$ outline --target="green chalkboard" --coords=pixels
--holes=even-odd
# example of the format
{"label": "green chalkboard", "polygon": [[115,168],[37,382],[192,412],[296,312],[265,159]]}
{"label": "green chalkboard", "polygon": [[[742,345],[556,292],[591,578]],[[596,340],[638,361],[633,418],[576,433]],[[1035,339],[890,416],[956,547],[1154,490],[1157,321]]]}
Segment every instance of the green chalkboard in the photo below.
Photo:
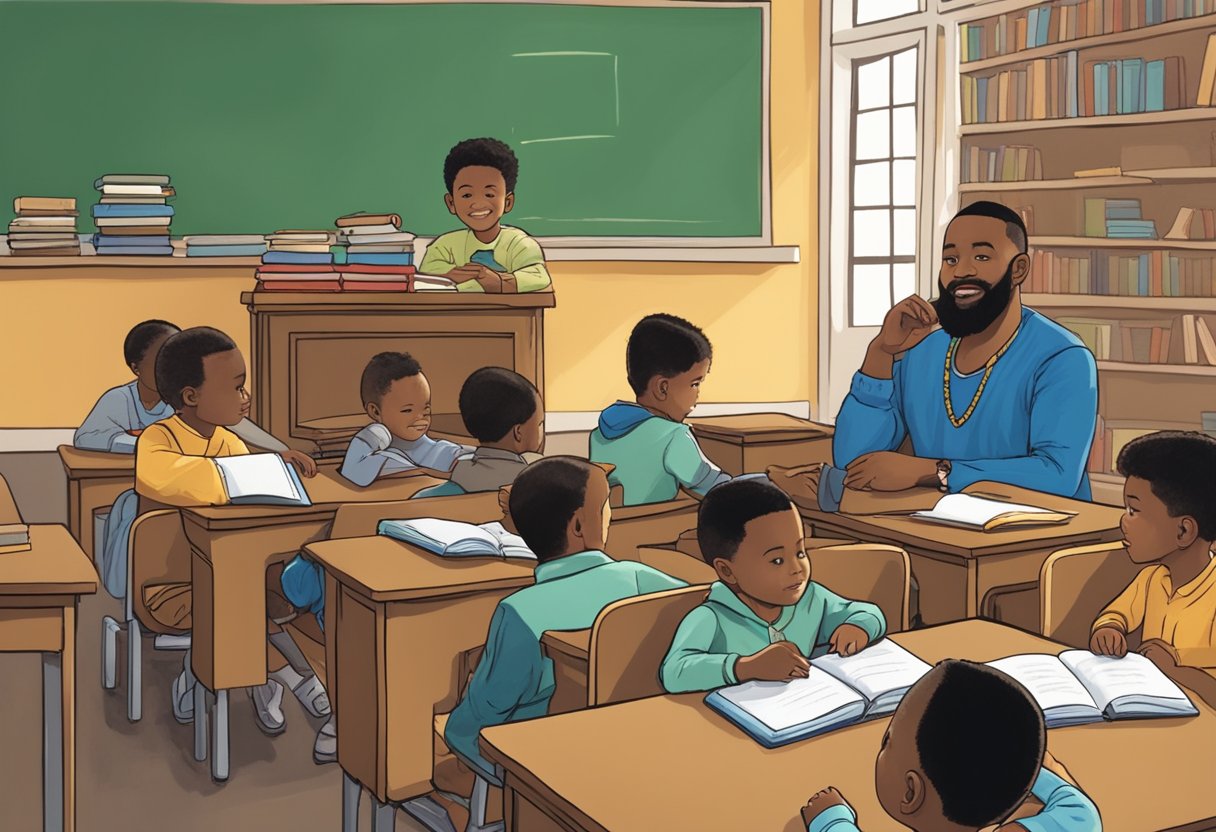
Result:
{"label": "green chalkboard", "polygon": [[0,73],[5,91],[0,130],[0,203],[11,217],[11,196],[76,196],[81,210],[80,232],[88,232],[93,179],[105,173],[167,173],[177,191],[172,234],[261,233],[280,228],[331,227],[335,216],[354,211],[395,211],[419,235],[448,231],[456,221],[443,206],[442,164],[449,147],[463,138],[493,135],[511,144],[521,161],[516,208],[506,221],[539,236],[739,237],[762,234],[762,17],[758,7],[627,7],[530,4],[440,3],[385,5],[167,3],[163,2],[39,2],[0,2]]}

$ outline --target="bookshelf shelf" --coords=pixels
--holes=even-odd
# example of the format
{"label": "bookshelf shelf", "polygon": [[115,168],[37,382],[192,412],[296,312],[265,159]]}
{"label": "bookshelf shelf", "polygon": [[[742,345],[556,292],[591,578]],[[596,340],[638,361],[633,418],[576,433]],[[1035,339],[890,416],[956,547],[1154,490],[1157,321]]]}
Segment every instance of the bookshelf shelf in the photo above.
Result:
{"label": "bookshelf shelf", "polygon": [[1038,236],[1030,238],[1028,242],[1032,247],[1043,248],[1076,248],[1105,250],[1114,249],[1153,250],[1161,249],[1172,250],[1207,251],[1216,253],[1216,241],[1209,240],[1128,239],[1097,237]]}
{"label": "bookshelf shelf", "polygon": [[961,136],[1017,132],[1106,127],[1137,126],[1210,120],[1216,120],[1216,107],[1190,107],[1170,111],[1116,115],[986,123],[961,125],[958,130]]}
{"label": "bookshelf shelf", "polygon": [[1060,190],[1086,190],[1095,188],[1120,187],[1155,184],[1151,179],[1124,175],[1117,176],[1092,177],[1049,180],[1026,180],[991,182],[962,183],[959,187],[959,193],[989,193]]}
{"label": "bookshelf shelf", "polygon": [[1140,373],[1162,375],[1216,377],[1216,367],[1203,365],[1169,364],[1150,364],[1104,361],[1097,361],[1097,367],[1101,371],[1124,373]]}
{"label": "bookshelf shelf", "polygon": [[1174,297],[1109,296],[1081,294],[1057,294],[1027,293],[1022,296],[1025,303],[1034,308],[1051,309],[1055,308],[1062,309],[1083,308],[1116,310],[1127,309],[1216,313],[1216,298]]}
{"label": "bookshelf shelf", "polygon": [[1125,171],[1124,176],[1130,178],[1144,178],[1158,184],[1203,182],[1216,180],[1216,167],[1195,167],[1193,168],[1181,168],[1149,169]]}

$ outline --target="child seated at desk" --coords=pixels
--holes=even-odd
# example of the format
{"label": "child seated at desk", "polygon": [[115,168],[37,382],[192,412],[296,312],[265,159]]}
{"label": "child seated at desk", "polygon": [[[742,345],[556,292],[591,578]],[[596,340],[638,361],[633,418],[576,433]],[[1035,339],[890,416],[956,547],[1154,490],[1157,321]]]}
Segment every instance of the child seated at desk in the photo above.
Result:
{"label": "child seated at desk", "polygon": [[[229,500],[214,458],[249,454],[245,443],[228,429],[249,413],[245,360],[229,336],[206,326],[177,332],[166,340],[155,363],[157,389],[176,414],[143,430],[136,447],[135,473],[137,494],[153,503],[180,507],[225,505]],[[328,714],[329,706],[322,689],[303,657],[282,631],[270,636],[272,644],[292,662],[273,670],[267,683],[250,691],[261,728],[271,734],[284,730],[281,702],[284,685],[292,689],[305,707],[318,716]],[[190,628],[192,587],[188,584],[164,584],[150,591],[145,604],[161,623],[173,628]],[[173,713],[180,723],[193,721],[193,690],[195,679],[187,650],[182,671],[172,686]],[[286,450],[279,453],[307,478],[316,475],[315,461],[298,451]]]}
{"label": "child seated at desk", "polygon": [[1192,690],[1216,707],[1216,561],[1211,553],[1216,536],[1216,439],[1198,432],[1165,431],[1148,435],[1131,441],[1120,451],[1116,470],[1125,477],[1125,513],[1121,523],[1129,558],[1135,563],[1146,565],[1132,583],[1099,614],[1092,627],[1090,649],[1097,654],[1122,657],[1129,651],[1128,636],[1140,629],[1138,652],[1148,658],[1175,682]]}
{"label": "child seated at desk", "polygon": [[540,245],[519,228],[500,225],[502,217],[513,209],[519,165],[509,145],[492,138],[479,138],[462,141],[451,149],[444,162],[445,203],[450,213],[458,217],[466,228],[441,235],[428,245],[419,269],[422,273],[446,276],[456,282],[458,291],[492,293],[541,291],[549,289],[551,281]]}
{"label": "child seated at desk", "polygon": [[455,754],[491,779],[494,767],[482,758],[477,746],[477,735],[486,727],[545,715],[555,687],[552,662],[543,655],[540,640],[546,630],[572,630],[590,627],[603,608],[620,599],[682,587],[685,583],[637,562],[616,562],[603,552],[611,516],[608,479],[602,469],[580,458],[556,456],[538,460],[519,474],[509,494],[509,512],[519,533],[538,558],[534,584],[502,599],[492,617],[483,654],[464,695],[447,722],[444,739]]}
{"label": "child seated at desk", "polygon": [[[1073,783],[1067,771],[1046,752],[1046,730],[1042,712],[1028,691],[1005,673],[981,664],[949,659],[937,665],[908,691],[891,719],[875,764],[875,786],[880,804],[892,819],[917,832],[980,830],[1001,823],[998,832],[1102,832],[1101,818],[1095,804]],[[859,832],[857,814],[836,789],[828,788],[813,795],[801,813],[809,832]],[[1007,820],[1031,796],[1044,806],[1038,814]]]}
{"label": "child seated at desk", "polygon": [[436,440],[426,435],[431,426],[431,389],[419,363],[408,353],[385,352],[374,355],[363,371],[360,387],[361,398],[367,414],[374,422],[359,431],[351,441],[341,467],[341,475],[358,486],[368,486],[378,478],[421,468],[450,471],[457,459],[473,449],[445,440]]}
{"label": "child seated at desk", "polygon": [[810,580],[810,564],[805,551],[802,519],[786,494],[764,479],[740,479],[718,486],[705,497],[698,512],[698,539],[704,560],[716,569],[719,580],[712,584],[707,600],[687,614],[678,629],[660,671],[662,685],[670,693],[708,690],[752,680],[777,681],[807,677],[812,657],[829,652],[849,657],[884,635],[887,622],[875,604],[845,599]]}
{"label": "child seated at desk", "polygon": [[487,367],[476,371],[466,380],[459,394],[459,406],[464,426],[479,443],[471,455],[460,458],[452,469],[448,482],[419,491],[413,496],[422,498],[494,491],[511,484],[528,463],[521,454],[542,452],[544,445],[544,411],[539,392],[526,378],[512,371],[498,367]]}

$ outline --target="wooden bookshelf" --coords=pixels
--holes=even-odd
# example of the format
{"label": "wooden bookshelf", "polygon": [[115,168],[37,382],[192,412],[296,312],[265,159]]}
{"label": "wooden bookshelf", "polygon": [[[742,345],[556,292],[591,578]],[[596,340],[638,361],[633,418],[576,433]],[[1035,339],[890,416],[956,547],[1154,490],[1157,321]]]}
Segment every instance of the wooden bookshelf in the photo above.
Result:
{"label": "wooden bookshelf", "polygon": [[968,124],[960,126],[960,135],[971,135],[1086,128],[1152,125],[1216,120],[1216,107],[1188,107],[1182,109],[1154,112],[1112,115]]}

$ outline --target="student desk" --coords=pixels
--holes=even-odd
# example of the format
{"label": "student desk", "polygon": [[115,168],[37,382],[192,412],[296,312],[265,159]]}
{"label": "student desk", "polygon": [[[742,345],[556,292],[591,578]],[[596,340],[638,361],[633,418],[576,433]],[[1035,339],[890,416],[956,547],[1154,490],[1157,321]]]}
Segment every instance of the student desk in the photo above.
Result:
{"label": "student desk", "polygon": [[33,525],[29,527],[31,550],[0,555],[0,652],[39,652],[43,654],[43,730],[44,830],[59,832],[72,832],[75,828],[75,667],[76,613],[80,595],[96,593],[97,575],[92,563],[62,525]]}
{"label": "student desk", "polygon": [[[889,543],[906,549],[919,589],[920,614],[925,624],[936,624],[988,615],[994,595],[1037,586],[1042,565],[1049,553],[1067,547],[1120,540],[1122,509],[1079,501],[992,482],[981,482],[968,487],[963,492],[1004,501],[1077,512],[1066,524],[982,532],[925,522],[894,514],[863,515],[825,512],[800,505],[801,513],[818,535],[853,538],[860,541]],[[1018,625],[1037,630],[1037,615]]]}
{"label": "student desk", "polygon": [[[838,788],[858,812],[861,827],[869,832],[907,832],[881,809],[874,788],[874,763],[888,719],[859,724],[769,751],[703,704],[704,693],[659,697],[486,729],[479,740],[485,758],[505,768],[504,807],[508,832],[671,829],[706,830],[760,829],[805,832],[799,811],[812,793],[832,785]],[[1216,712],[1192,695],[1201,715],[1193,718],[1128,721],[1050,730],[1050,752],[1065,765],[1099,807],[1106,832],[1204,830],[1216,823],[1216,801],[1209,780],[1216,763]],[[968,621],[894,635],[892,639],[932,664],[950,656],[987,661],[1022,652],[1062,652],[1064,646],[992,622]],[[707,786],[707,772],[714,772],[722,787]]]}
{"label": "student desk", "polygon": [[734,476],[750,473],[763,473],[769,465],[793,466],[816,462],[831,462],[834,428],[782,413],[761,413],[692,418],[687,420],[704,454],[724,471]]}
{"label": "student desk", "polygon": [[[191,545],[193,598],[192,669],[204,686],[219,697],[223,713],[228,689],[260,685],[266,681],[266,569],[273,563],[288,560],[306,543],[324,538],[339,506],[344,503],[405,499],[440,480],[424,475],[386,478],[362,489],[344,480],[336,469],[326,467],[304,483],[313,505],[309,507],[257,506],[233,506],[182,509],[184,531]],[[227,778],[226,725],[214,725],[217,742],[212,768],[216,780]]]}
{"label": "student desk", "polygon": [[58,452],[66,473],[68,489],[68,528],[86,554],[95,557],[93,516],[96,509],[110,507],[122,492],[134,486],[134,455],[81,450],[69,445],[60,445]]}

